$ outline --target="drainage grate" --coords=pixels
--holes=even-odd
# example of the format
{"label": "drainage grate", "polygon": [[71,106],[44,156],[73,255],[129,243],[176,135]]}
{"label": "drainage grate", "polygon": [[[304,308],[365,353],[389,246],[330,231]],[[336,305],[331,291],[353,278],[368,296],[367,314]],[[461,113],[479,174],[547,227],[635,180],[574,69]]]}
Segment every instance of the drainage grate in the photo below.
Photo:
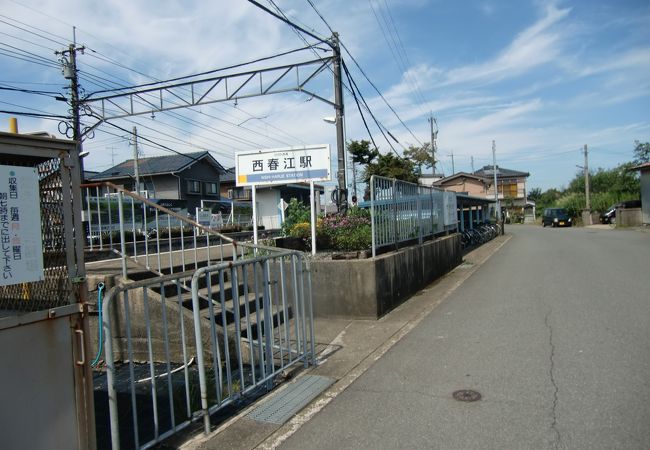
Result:
{"label": "drainage grate", "polygon": [[261,422],[271,423],[280,425],[284,423],[323,391],[333,384],[334,380],[326,377],[314,375],[307,375],[286,386],[286,388],[274,394],[271,398],[249,413],[248,416],[252,419]]}
{"label": "drainage grate", "polygon": [[471,390],[459,390],[452,393],[453,398],[459,401],[468,402],[472,402],[477,401],[481,399],[481,395],[479,392]]}

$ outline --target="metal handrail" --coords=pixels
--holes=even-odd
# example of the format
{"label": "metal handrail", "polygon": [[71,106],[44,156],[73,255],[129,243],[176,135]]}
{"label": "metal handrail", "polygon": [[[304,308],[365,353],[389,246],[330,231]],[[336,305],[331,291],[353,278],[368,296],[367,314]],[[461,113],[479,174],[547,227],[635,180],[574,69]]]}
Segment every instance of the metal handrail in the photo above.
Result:
{"label": "metal handrail", "polygon": [[[198,269],[197,238],[198,233],[205,235],[208,265],[210,262],[210,249],[214,244],[210,245],[210,239],[218,240],[221,251],[221,262],[224,256],[224,245],[232,245],[232,258],[244,257],[247,251],[255,255],[262,251],[273,254],[278,252],[277,248],[262,245],[239,241],[162,206],[138,194],[127,190],[108,181],[101,182],[84,184],[81,188],[86,188],[86,208],[89,224],[89,249],[95,251],[93,229],[96,225],[99,229],[99,250],[104,250],[104,240],[102,234],[102,210],[99,199],[105,190],[118,195],[116,199],[109,195],[106,200],[108,204],[108,224],[110,232],[108,236],[108,249],[122,258],[122,276],[127,277],[127,265],[126,260],[130,259],[140,266],[143,257],[145,261],[144,267],[149,270],[153,270],[149,260],[151,255],[155,255],[158,262],[158,275],[162,275],[162,266],[160,246],[161,227],[159,221],[159,215],[167,215],[167,225],[168,237],[169,269],[173,270],[171,223],[172,218],[180,224],[181,267],[185,270],[185,244],[184,227],[191,227],[193,231],[194,247],[194,266]],[[139,245],[144,245],[144,254],[138,255],[138,241],[136,237],[135,203],[140,202],[143,207],[143,226],[146,227],[147,213],[147,208],[153,209],[155,218],[155,251],[150,251],[147,236]],[[129,198],[131,205],[131,229],[125,221],[125,213],[124,198]],[[133,242],[128,244],[132,247],[132,255],[127,254],[126,232],[133,232]],[[118,217],[117,224],[113,222],[113,213],[112,208],[113,202],[117,202],[118,210]],[[120,244],[118,249],[113,241],[113,231],[120,231]],[[91,191],[94,187],[96,199],[94,206],[91,201]],[[97,225],[93,223],[93,213],[97,214]],[[148,230],[141,230],[145,235]]]}

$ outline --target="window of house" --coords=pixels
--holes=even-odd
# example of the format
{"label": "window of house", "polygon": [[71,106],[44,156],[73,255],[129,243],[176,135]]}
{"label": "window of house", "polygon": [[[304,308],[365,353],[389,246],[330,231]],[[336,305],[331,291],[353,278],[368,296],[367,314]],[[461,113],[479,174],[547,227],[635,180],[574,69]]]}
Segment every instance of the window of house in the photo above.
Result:
{"label": "window of house", "polygon": [[213,195],[218,195],[219,193],[218,187],[218,183],[208,182],[206,182],[205,185],[204,191],[206,194]]}
{"label": "window of house", "polygon": [[505,183],[501,185],[499,185],[499,193],[503,195],[504,198],[517,198],[517,183],[515,182],[513,183]]}
{"label": "window of house", "polygon": [[200,181],[192,180],[187,180],[187,187],[188,193],[195,194],[200,194],[201,192],[201,185]]}

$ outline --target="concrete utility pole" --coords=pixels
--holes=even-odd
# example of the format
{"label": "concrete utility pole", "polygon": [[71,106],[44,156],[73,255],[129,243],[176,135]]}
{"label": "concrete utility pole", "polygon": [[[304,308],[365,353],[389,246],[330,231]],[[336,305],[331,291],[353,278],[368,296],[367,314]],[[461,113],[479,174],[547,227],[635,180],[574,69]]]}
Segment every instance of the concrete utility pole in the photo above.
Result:
{"label": "concrete utility pole", "polygon": [[331,39],[332,43],[333,54],[334,90],[336,118],[337,150],[337,159],[338,165],[337,176],[339,192],[337,206],[340,210],[342,204],[347,201],[347,196],[345,166],[344,127],[343,121],[344,119],[343,93],[342,84],[341,61],[341,56],[338,33],[334,32]]}
{"label": "concrete utility pole", "polygon": [[[435,175],[436,173],[436,162],[435,155],[437,147],[436,140],[438,131],[436,119],[432,115],[428,120],[430,124],[431,138],[432,165],[432,174]],[[434,133],[434,123],[436,125],[436,129]]]}
{"label": "concrete utility pole", "polygon": [[133,155],[134,165],[135,187],[135,192],[140,196],[140,187],[139,166],[138,158],[139,156],[138,152],[137,135],[137,127],[133,126]]}
{"label": "concrete utility pole", "polygon": [[493,181],[495,193],[496,214],[497,221],[501,221],[501,216],[500,205],[498,195],[497,175],[496,154],[496,149],[495,140],[492,141],[493,163]]}
{"label": "concrete utility pole", "polygon": [[452,150],[450,155],[452,163],[452,175],[456,174],[455,173],[455,170],[454,155]]}
{"label": "concrete utility pole", "polygon": [[586,211],[590,213],[590,197],[589,180],[588,157],[588,147],[586,143],[584,146],[584,168],[585,184],[586,206]]}
{"label": "concrete utility pole", "polygon": [[353,181],[353,195],[357,200],[358,202],[357,192],[357,186],[356,169],[356,165],[354,161],[352,160],[351,160]]}
{"label": "concrete utility pole", "polygon": [[474,163],[474,159],[472,155],[471,158],[471,169],[473,174],[475,172]]}
{"label": "concrete utility pole", "polygon": [[79,150],[81,154],[81,136],[80,111],[78,74],[76,62],[76,52],[80,50],[83,54],[84,47],[77,47],[76,44],[70,44],[67,50],[54,53],[62,56],[63,69],[62,69],[64,78],[70,80],[70,104],[72,111],[72,139],[78,142]]}

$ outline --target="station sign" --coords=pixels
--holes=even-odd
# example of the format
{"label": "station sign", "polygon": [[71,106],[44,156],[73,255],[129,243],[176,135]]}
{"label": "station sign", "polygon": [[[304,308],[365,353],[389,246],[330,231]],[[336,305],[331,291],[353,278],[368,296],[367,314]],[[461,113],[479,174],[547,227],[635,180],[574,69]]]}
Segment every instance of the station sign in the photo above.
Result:
{"label": "station sign", "polygon": [[236,170],[236,186],[276,185],[306,182],[331,181],[330,145],[325,144],[297,147],[240,152],[235,154]]}

